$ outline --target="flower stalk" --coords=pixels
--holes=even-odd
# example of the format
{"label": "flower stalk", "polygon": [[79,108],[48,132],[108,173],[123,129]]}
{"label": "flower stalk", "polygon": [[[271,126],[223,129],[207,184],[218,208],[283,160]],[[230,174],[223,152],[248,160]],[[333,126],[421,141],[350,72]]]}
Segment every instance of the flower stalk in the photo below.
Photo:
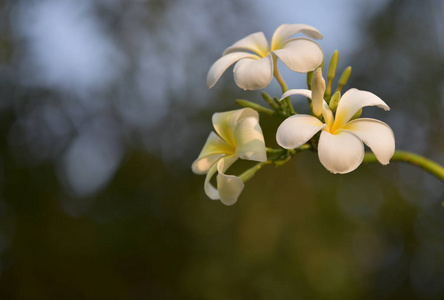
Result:
{"label": "flower stalk", "polygon": [[275,111],[272,110],[264,107],[260,105],[250,101],[242,99],[236,99],[236,103],[240,106],[244,108],[251,108],[259,112],[264,113],[271,116],[275,114]]}
{"label": "flower stalk", "polygon": [[312,145],[306,144],[296,149],[291,149],[289,150],[281,148],[280,149],[266,148],[268,159],[265,161],[257,164],[251,168],[242,173],[239,177],[244,183],[251,179],[262,167],[266,165],[273,164],[277,167],[281,166],[288,162],[295,154],[301,151],[312,149]]}
{"label": "flower stalk", "polygon": [[274,73],[273,74],[277,81],[281,87],[282,93],[285,93],[288,89],[288,88],[278,69],[277,64],[274,69]]}
{"label": "flower stalk", "polygon": [[[444,182],[444,167],[433,161],[418,154],[406,151],[396,150],[390,161],[399,161],[407,163],[419,167]],[[363,162],[368,163],[377,162],[376,156],[372,153],[366,153]]]}
{"label": "flower stalk", "polygon": [[273,162],[269,160],[257,164],[240,175],[239,176],[240,179],[245,183],[253,177],[256,173],[258,171],[264,166]]}
{"label": "flower stalk", "polygon": [[[276,62],[275,67],[273,73],[274,76],[281,87],[282,93],[284,93],[289,90],[288,89],[288,88],[278,69],[277,64]],[[288,97],[282,102],[284,102],[287,109],[287,116],[293,115],[296,114],[293,107],[289,97]]]}
{"label": "flower stalk", "polygon": [[261,95],[262,97],[268,105],[276,111],[278,111],[279,110],[278,105],[272,98],[269,94],[265,92],[261,92]]}

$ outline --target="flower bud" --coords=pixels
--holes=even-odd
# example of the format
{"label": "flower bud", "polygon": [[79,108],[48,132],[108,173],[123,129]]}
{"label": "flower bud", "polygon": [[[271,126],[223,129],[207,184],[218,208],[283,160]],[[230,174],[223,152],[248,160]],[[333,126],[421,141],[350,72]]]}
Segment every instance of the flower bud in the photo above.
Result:
{"label": "flower bud", "polygon": [[318,117],[322,114],[323,103],[323,99],[325,88],[325,81],[323,78],[322,74],[322,70],[323,69],[319,68],[315,71],[312,81],[312,101],[313,105],[312,108],[314,115]]}
{"label": "flower bud", "polygon": [[335,50],[332,55],[330,60],[329,65],[327,76],[327,84],[325,92],[325,97],[327,100],[328,101],[330,97],[331,93],[331,89],[333,80],[335,76],[337,68],[339,57],[339,51],[337,50]]}
{"label": "flower bud", "polygon": [[362,114],[362,109],[363,108],[359,109],[351,119],[352,120],[359,118]]}
{"label": "flower bud", "polygon": [[333,113],[335,111],[339,103],[339,101],[341,97],[341,92],[337,91],[333,94],[333,95],[330,100],[329,106]]}
{"label": "flower bud", "polygon": [[339,80],[337,89],[335,90],[338,91],[342,91],[342,89],[346,84],[351,74],[352,69],[351,66],[348,66],[343,72]]}
{"label": "flower bud", "polygon": [[337,50],[335,50],[332,55],[329,64],[328,74],[327,78],[333,80],[333,79],[335,76],[337,68],[339,57],[339,51]]}

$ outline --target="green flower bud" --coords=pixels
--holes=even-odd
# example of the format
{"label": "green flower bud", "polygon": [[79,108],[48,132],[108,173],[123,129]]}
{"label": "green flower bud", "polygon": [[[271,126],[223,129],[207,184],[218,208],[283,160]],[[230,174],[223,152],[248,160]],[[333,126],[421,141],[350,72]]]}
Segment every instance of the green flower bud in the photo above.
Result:
{"label": "green flower bud", "polygon": [[332,55],[330,61],[329,65],[328,74],[327,78],[329,79],[331,78],[332,80],[335,76],[337,68],[339,57],[339,51],[337,50],[335,50]]}
{"label": "green flower bud", "polygon": [[339,103],[339,101],[341,97],[341,92],[337,91],[333,94],[333,95],[330,100],[329,106],[333,113],[335,111]]}
{"label": "green flower bud", "polygon": [[348,66],[343,72],[339,80],[337,89],[335,90],[338,91],[342,91],[342,89],[346,84],[351,74],[352,69],[351,66]]}
{"label": "green flower bud", "polygon": [[336,72],[339,58],[339,51],[335,50],[332,55],[330,60],[329,65],[327,76],[327,84],[325,92],[325,97],[328,102],[329,97],[330,99],[332,83],[335,77]]}
{"label": "green flower bud", "polygon": [[351,119],[352,120],[359,118],[362,114],[362,109],[363,108],[359,109]]}

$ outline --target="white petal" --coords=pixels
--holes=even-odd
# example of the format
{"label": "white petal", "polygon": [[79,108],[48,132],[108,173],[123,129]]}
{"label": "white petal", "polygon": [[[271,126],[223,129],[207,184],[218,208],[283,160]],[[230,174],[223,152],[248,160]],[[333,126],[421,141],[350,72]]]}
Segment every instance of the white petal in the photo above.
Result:
{"label": "white petal", "polygon": [[205,174],[209,169],[217,160],[225,154],[229,154],[234,152],[234,148],[232,147],[219,137],[215,132],[211,132],[207,139],[207,140],[197,159],[193,162],[192,167],[192,171],[196,174]]}
{"label": "white petal", "polygon": [[395,140],[393,132],[391,128],[385,123],[375,119],[361,118],[362,119],[357,119],[350,122],[342,128],[351,132],[361,139],[373,152],[380,163],[385,165],[389,163],[389,161],[393,155],[395,150]]}
{"label": "white petal", "polygon": [[192,166],[192,170],[194,174],[201,175],[206,174],[214,163],[226,154],[214,154],[216,155],[211,155],[204,157],[200,158],[193,162]]}
{"label": "white petal", "polygon": [[320,161],[326,169],[333,173],[338,173],[342,174],[350,172],[356,169],[362,162],[364,155],[364,146],[361,140],[354,135],[345,131],[341,131],[339,134],[334,135],[326,131],[322,131],[318,146],[318,154]]}
{"label": "white petal", "polygon": [[234,63],[244,58],[259,58],[255,55],[247,52],[234,52],[223,56],[216,61],[211,67],[208,73],[207,78],[207,84],[208,88],[212,88],[217,82],[222,75],[226,70],[229,67]]}
{"label": "white petal", "polygon": [[359,109],[368,106],[377,106],[387,111],[390,110],[386,103],[373,93],[356,89],[350,89],[342,96],[339,102],[336,112],[334,128],[339,129],[347,123]]}
{"label": "white petal", "polygon": [[224,174],[227,169],[236,161],[237,157],[230,157],[222,158],[218,163],[217,168],[219,173],[217,177],[217,184],[221,202],[226,205],[233,205],[237,200],[244,187],[244,184],[240,178],[236,176],[232,175],[228,175]]}
{"label": "white petal", "polygon": [[241,88],[245,90],[256,90],[265,88],[271,81],[273,77],[273,61],[271,55],[267,55],[266,57],[260,59],[246,58],[241,60],[235,65],[234,70],[234,78],[237,85]]}
{"label": "white petal", "polygon": [[206,194],[209,198],[213,200],[217,200],[221,198],[220,197],[219,193],[215,187],[210,183],[211,178],[213,177],[217,170],[217,163],[213,164],[215,165],[212,165],[207,174],[205,179],[204,186],[204,190]]}
{"label": "white petal", "polygon": [[259,120],[259,114],[254,110],[250,108],[241,109],[213,114],[212,120],[213,126],[220,137],[230,145],[234,150],[236,146],[236,142],[234,136],[234,130],[238,122],[244,118],[252,117]]}
{"label": "white petal", "polygon": [[249,117],[250,118],[245,118],[239,121],[234,131],[234,137],[236,144],[236,155],[242,159],[258,161],[266,161],[267,159],[265,144],[263,134],[257,118]]}
{"label": "white petal", "polygon": [[310,90],[306,89],[291,89],[289,90],[283,94],[279,100],[281,101],[287,97],[294,95],[302,95],[306,97],[311,99],[312,97],[312,93]]}
{"label": "white petal", "polygon": [[296,38],[286,43],[283,48],[273,51],[274,54],[278,56],[287,67],[296,72],[304,73],[312,71],[316,68],[322,63],[323,59],[323,52],[321,48],[318,44],[311,40],[304,38]]}
{"label": "white petal", "polygon": [[250,35],[242,39],[235,43],[231,46],[224,50],[223,55],[234,52],[245,52],[250,51],[254,52],[260,56],[265,57],[269,51],[268,47],[268,43],[263,32],[257,32]]}
{"label": "white petal", "polygon": [[294,149],[299,147],[304,144],[320,130],[325,126],[321,121],[314,117],[309,115],[299,114],[290,117],[283,121],[277,130],[276,137],[277,143],[282,147],[286,149]]}
{"label": "white petal", "polygon": [[323,110],[325,86],[325,81],[322,75],[322,70],[323,69],[319,68],[315,71],[312,81],[312,108],[314,115],[319,116],[321,115]]}
{"label": "white petal", "polygon": [[301,32],[306,35],[312,38],[317,39],[322,39],[323,37],[321,33],[315,28],[311,26],[303,24],[283,24],[277,28],[273,35],[271,45],[273,51],[279,48],[293,35],[299,32]]}

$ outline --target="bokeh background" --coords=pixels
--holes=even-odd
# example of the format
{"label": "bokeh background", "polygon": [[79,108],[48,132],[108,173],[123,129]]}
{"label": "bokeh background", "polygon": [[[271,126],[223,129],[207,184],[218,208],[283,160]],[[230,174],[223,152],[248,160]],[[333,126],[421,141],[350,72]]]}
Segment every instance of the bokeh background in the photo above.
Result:
{"label": "bokeh background", "polygon": [[[332,175],[321,166],[315,153],[302,153],[282,167],[267,166],[249,181],[237,204],[229,208],[204,196],[202,176],[192,175],[190,167],[210,133],[212,113],[237,108],[233,99],[244,98],[261,103],[259,92],[245,92],[237,88],[229,71],[210,92],[204,83],[208,69],[226,47],[252,32],[263,31],[268,38],[281,23],[305,23],[316,27],[326,36],[320,43],[328,58],[335,49],[340,49],[339,70],[353,66],[350,86],[374,92],[389,104],[391,112],[368,108],[363,114],[388,122],[395,132],[398,149],[414,151],[444,164],[444,3],[440,0],[380,0],[376,1],[264,0],[225,1],[181,0],[0,0],[0,299],[378,299],[444,299],[444,184],[416,167],[396,162],[384,167],[377,164],[364,165],[348,175]],[[277,122],[261,116],[267,143],[273,145]],[[304,75],[282,72],[290,87],[303,87]],[[275,97],[281,94],[275,81],[266,90]],[[307,109],[302,100],[297,109]]]}

